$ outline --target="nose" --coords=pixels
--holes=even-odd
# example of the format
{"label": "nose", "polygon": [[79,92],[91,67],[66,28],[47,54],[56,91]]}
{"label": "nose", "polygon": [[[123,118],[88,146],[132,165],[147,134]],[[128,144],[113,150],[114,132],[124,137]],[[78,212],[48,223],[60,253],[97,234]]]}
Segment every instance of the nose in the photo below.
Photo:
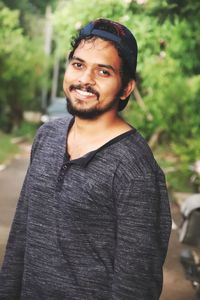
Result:
{"label": "nose", "polygon": [[95,85],[95,77],[93,71],[89,69],[85,70],[84,70],[79,78],[79,82],[85,85]]}

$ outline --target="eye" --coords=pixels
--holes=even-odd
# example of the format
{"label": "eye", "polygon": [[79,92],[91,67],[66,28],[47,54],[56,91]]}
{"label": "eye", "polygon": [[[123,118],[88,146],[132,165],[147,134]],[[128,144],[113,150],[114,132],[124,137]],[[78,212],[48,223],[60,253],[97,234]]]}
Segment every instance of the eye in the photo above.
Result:
{"label": "eye", "polygon": [[108,77],[112,74],[106,69],[100,69],[99,72],[100,76],[104,77]]}
{"label": "eye", "polygon": [[74,62],[72,65],[74,68],[78,70],[83,68],[83,64],[79,62]]}

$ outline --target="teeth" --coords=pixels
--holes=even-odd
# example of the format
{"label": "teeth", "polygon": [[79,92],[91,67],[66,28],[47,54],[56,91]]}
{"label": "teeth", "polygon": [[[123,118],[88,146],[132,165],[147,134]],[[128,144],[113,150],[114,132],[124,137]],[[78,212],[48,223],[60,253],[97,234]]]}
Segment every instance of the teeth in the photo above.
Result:
{"label": "teeth", "polygon": [[77,89],[75,90],[80,94],[84,96],[93,96],[94,94],[89,92]]}

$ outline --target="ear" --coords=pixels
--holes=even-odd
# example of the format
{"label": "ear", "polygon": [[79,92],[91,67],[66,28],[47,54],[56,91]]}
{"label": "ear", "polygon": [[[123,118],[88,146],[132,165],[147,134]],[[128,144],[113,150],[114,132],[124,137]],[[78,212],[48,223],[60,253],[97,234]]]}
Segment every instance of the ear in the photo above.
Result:
{"label": "ear", "polygon": [[126,87],[123,92],[123,93],[120,98],[120,100],[124,100],[131,94],[134,89],[136,84],[135,79],[134,81],[133,79],[129,81]]}

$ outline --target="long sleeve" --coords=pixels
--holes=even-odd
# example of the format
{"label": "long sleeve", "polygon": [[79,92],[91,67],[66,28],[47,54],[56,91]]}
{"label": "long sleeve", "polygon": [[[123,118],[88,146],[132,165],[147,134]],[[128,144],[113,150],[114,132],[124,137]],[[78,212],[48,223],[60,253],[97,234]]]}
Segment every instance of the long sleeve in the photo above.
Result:
{"label": "long sleeve", "polygon": [[138,176],[134,179],[128,178],[125,171],[116,180],[115,188],[116,208],[116,245],[114,269],[114,277],[112,287],[112,295],[111,299],[116,300],[128,299],[141,300],[158,300],[162,289],[162,268],[166,254],[171,225],[171,221],[167,193],[163,175],[156,176],[152,175]]}
{"label": "long sleeve", "polygon": [[23,269],[24,254],[26,241],[26,228],[27,210],[26,187],[26,181],[25,179],[22,189],[18,203],[14,219],[12,225],[6,249],[6,252],[0,275],[0,299],[4,300],[10,299],[14,300],[15,299],[20,299],[20,293],[22,281]]}
{"label": "long sleeve", "polygon": [[[34,257],[35,253],[32,252],[32,246],[33,236],[30,228],[33,223],[31,201],[35,203],[34,199],[43,201],[43,194],[39,200],[37,196],[39,192],[37,182],[41,183],[42,173],[45,163],[44,161],[48,156],[51,151],[53,142],[56,149],[55,161],[57,161],[57,157],[59,157],[59,152],[65,149],[65,135],[69,120],[64,117],[61,121],[55,122],[55,128],[52,122],[46,123],[38,129],[37,133],[32,146],[29,166],[23,185],[18,202],[13,222],[11,228],[8,240],[4,259],[0,274],[0,300],[11,300],[28,299],[30,295],[27,294],[30,287],[27,288],[28,274],[30,259],[30,252]],[[36,213],[40,206],[35,206]],[[59,142],[53,140],[57,137],[59,138]],[[34,285],[31,284],[31,289],[35,289]],[[29,279],[32,283],[33,278]],[[60,130],[62,134],[60,139]]]}
{"label": "long sleeve", "polygon": [[28,210],[28,198],[29,190],[28,186],[30,165],[33,158],[34,152],[37,147],[38,143],[38,134],[34,141],[31,152],[31,158],[30,163],[22,188],[19,198],[14,218],[12,224],[7,244],[6,249],[5,255],[2,267],[0,273],[0,300],[16,300],[20,299],[22,280],[24,269],[24,258],[26,243],[26,233]]}

